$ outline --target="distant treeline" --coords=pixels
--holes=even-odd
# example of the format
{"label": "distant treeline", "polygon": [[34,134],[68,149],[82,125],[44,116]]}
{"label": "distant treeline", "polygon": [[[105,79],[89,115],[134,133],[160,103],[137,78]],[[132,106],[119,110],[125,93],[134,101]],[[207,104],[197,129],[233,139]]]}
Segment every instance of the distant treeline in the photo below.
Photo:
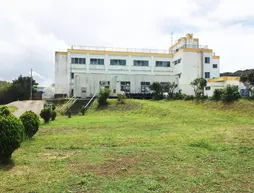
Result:
{"label": "distant treeline", "polygon": [[220,73],[220,76],[241,76],[242,73],[245,73],[249,71],[254,70],[254,69],[248,69],[244,70],[239,70],[235,72],[226,72]]}
{"label": "distant treeline", "polygon": [[[0,104],[6,104],[14,101],[21,100],[29,100],[30,97],[31,79],[30,77],[25,77],[19,76],[18,79],[13,80],[12,82],[0,81]],[[36,87],[38,84],[34,81],[36,80],[32,80],[33,90],[32,89],[33,94],[36,93]]]}

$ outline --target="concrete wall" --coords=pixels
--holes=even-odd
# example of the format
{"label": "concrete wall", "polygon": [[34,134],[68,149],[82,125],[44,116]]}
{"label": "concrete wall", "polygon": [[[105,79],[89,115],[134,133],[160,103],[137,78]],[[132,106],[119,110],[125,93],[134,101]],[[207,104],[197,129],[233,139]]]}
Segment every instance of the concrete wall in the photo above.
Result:
{"label": "concrete wall", "polygon": [[68,59],[67,55],[60,54],[56,54],[55,57],[55,93],[60,94],[68,94],[68,83],[69,85],[68,78],[68,70],[67,59]]}

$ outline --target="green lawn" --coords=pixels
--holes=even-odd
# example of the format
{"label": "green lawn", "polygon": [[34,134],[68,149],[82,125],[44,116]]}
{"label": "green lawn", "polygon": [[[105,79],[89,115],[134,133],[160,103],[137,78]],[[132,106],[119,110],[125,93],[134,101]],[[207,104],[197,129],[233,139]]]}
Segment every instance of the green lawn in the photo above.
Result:
{"label": "green lawn", "polygon": [[243,106],[254,107],[254,102],[241,101],[229,107],[224,106],[219,103],[210,102],[203,104],[196,104],[190,101],[158,101],[128,100],[126,105],[116,105],[114,100],[110,100],[109,108],[102,110],[96,110],[95,103],[87,115],[73,117],[69,119],[65,117],[59,117],[48,125],[43,125],[33,139],[29,141],[25,141],[22,145],[13,155],[15,166],[0,170],[0,192],[117,192],[206,192],[254,192],[254,108],[249,108],[250,111],[239,109]]}

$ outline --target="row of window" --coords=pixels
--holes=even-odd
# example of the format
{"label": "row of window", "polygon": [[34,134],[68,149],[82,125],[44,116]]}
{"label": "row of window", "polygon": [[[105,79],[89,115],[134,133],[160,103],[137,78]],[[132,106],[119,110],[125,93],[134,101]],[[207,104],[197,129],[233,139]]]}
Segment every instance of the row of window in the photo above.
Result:
{"label": "row of window", "polygon": [[[126,60],[118,59],[111,59],[110,61],[110,65],[119,66],[126,66]],[[134,66],[149,66],[149,61],[147,60],[134,60],[133,63]],[[100,59],[92,58],[90,60],[90,65],[104,65],[104,59]],[[74,64],[86,64],[86,59],[84,58],[71,58],[71,63]],[[156,67],[170,67],[170,62],[168,61],[156,61]]]}

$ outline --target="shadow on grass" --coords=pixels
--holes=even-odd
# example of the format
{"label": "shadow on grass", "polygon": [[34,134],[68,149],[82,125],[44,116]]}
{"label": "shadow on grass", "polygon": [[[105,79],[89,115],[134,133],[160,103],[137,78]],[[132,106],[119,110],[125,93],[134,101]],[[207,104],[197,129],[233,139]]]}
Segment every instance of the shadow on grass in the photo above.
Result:
{"label": "shadow on grass", "polygon": [[15,162],[11,159],[7,160],[4,160],[0,161],[0,170],[4,171],[8,171],[12,169],[15,165]]}

